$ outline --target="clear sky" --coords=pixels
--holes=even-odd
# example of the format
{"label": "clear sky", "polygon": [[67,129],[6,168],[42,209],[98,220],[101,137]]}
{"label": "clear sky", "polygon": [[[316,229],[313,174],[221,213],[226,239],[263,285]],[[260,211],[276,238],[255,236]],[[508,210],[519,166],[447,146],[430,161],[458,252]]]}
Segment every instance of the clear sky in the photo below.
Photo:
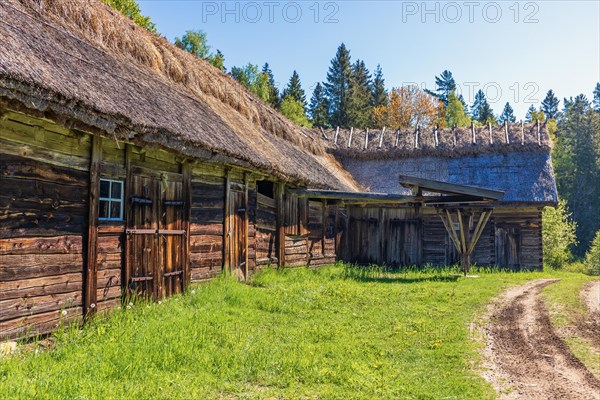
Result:
{"label": "clear sky", "polygon": [[499,114],[507,100],[511,103],[519,120],[532,102],[537,106],[549,89],[553,89],[559,98],[568,97],[583,93],[591,99],[594,86],[600,79],[600,1],[459,1],[453,2],[387,1],[225,1],[167,0],[139,0],[141,11],[155,22],[159,31],[172,41],[189,29],[200,29],[207,32],[209,45],[224,52],[227,67],[269,62],[281,89],[286,84],[294,69],[298,71],[309,100],[315,83],[325,81],[327,70],[339,44],[344,42],[351,52],[352,60],[363,59],[371,71],[381,63],[388,88],[412,82],[430,88],[434,88],[434,77],[445,69],[451,70],[465,98],[470,105],[476,90],[483,87],[495,112]]}

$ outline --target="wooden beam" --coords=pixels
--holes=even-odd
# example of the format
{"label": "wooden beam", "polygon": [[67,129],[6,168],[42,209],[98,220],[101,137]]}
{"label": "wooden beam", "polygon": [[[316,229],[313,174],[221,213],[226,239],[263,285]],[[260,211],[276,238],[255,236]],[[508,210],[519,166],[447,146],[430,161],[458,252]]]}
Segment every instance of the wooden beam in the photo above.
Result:
{"label": "wooden beam", "polygon": [[360,192],[348,192],[328,190],[306,189],[288,189],[288,192],[298,197],[303,198],[321,199],[340,200],[348,201],[349,200],[355,200],[364,201],[368,203],[371,202],[406,203],[413,202],[416,197],[410,196],[380,193]]}
{"label": "wooden beam", "polygon": [[284,201],[285,185],[282,183],[278,183],[276,187],[276,243],[277,255],[280,269],[285,266],[285,214]]}
{"label": "wooden beam", "polygon": [[244,172],[244,224],[243,228],[244,238],[244,267],[243,271],[244,275],[244,279],[247,280],[249,276],[249,270],[248,263],[249,259],[248,255],[249,251],[249,217],[248,204],[249,206],[248,196],[249,174]]}
{"label": "wooden beam", "polygon": [[[126,171],[125,186],[125,199],[124,206],[125,226],[129,228],[133,227],[132,223],[134,216],[132,215],[131,198],[133,193],[132,184],[132,177],[131,164],[133,153],[133,145],[129,143],[125,143],[125,167]],[[125,262],[124,281],[122,284],[125,296],[129,295],[128,291],[129,289],[128,285],[131,278],[132,261],[130,257],[132,250],[131,248],[132,244],[130,240],[130,236],[126,234],[125,239]]]}
{"label": "wooden beam", "polygon": [[493,210],[484,211],[481,214],[479,223],[477,227],[471,240],[471,245],[468,253],[472,253],[486,226],[493,212]]}
{"label": "wooden beam", "polygon": [[190,263],[189,251],[190,245],[191,208],[192,204],[192,175],[190,162],[186,160],[182,163],[183,185],[183,192],[184,208],[183,217],[184,219],[183,224],[183,228],[185,232],[184,240],[183,259],[183,285],[184,289],[188,286],[191,280]]}
{"label": "wooden beam", "polygon": [[456,249],[456,250],[460,252],[460,244],[456,241],[454,236],[452,232],[453,228],[452,224],[449,222],[443,212],[437,212],[440,217],[449,236]]}
{"label": "wooden beam", "polygon": [[84,308],[84,315],[86,318],[94,314],[97,304],[97,266],[98,256],[97,252],[98,246],[97,241],[98,229],[99,199],[100,173],[100,164],[102,157],[102,138],[98,135],[93,135],[90,159],[89,182],[88,221],[87,251],[86,268]]}
{"label": "wooden beam", "polygon": [[486,199],[499,200],[504,196],[504,192],[471,186],[444,182],[427,179],[408,176],[404,175],[399,175],[399,181],[402,186],[409,188],[413,186],[418,186],[427,191],[438,193],[449,194],[466,195],[485,198]]}
{"label": "wooden beam", "polygon": [[231,237],[231,220],[230,222],[231,214],[230,210],[231,206],[230,204],[231,200],[231,170],[227,168],[226,172],[225,187],[224,224],[224,235],[223,258],[224,268],[227,272],[231,273],[231,245],[230,241]]}

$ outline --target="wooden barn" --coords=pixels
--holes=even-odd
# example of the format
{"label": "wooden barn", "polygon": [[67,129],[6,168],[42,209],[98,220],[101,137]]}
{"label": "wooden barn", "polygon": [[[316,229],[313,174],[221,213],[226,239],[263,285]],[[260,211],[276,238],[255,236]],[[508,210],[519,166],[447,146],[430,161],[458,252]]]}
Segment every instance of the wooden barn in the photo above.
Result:
{"label": "wooden barn", "polygon": [[[51,332],[62,322],[79,321],[93,313],[118,306],[129,294],[158,299],[183,291],[189,283],[210,279],[225,271],[245,280],[256,269],[269,266],[318,266],[340,261],[398,264],[450,264],[473,255],[473,262],[519,268],[541,267],[540,208],[557,200],[544,127],[506,127],[506,142],[480,139],[484,128],[478,127],[470,144],[448,142],[449,131],[437,132],[434,146],[425,143],[431,132],[374,132],[320,131],[298,128],[222,72],[139,27],[98,0],[81,7],[79,0],[7,0],[0,2],[0,164],[0,341]],[[515,135],[525,139],[506,144]],[[461,142],[463,133],[451,131]]]}
{"label": "wooden barn", "polygon": [[[557,205],[557,192],[550,152],[550,139],[543,125],[536,123],[494,126],[474,126],[458,129],[416,129],[411,131],[359,130],[337,130],[324,132],[329,150],[361,186],[367,191],[401,195],[415,194],[415,188],[425,194],[429,191],[448,194],[442,206],[437,199],[401,205],[363,205],[346,207],[350,235],[344,259],[349,261],[409,265],[451,265],[460,262],[461,246],[456,244],[463,222],[456,211],[461,210],[470,231],[474,234],[481,213],[491,206],[461,197],[466,193],[477,195],[477,191],[461,191],[461,186],[503,192],[502,197],[493,203],[493,211],[479,233],[471,255],[470,262],[486,266],[496,266],[513,270],[542,268],[541,214],[544,207]],[[366,242],[369,250],[365,253]]]}

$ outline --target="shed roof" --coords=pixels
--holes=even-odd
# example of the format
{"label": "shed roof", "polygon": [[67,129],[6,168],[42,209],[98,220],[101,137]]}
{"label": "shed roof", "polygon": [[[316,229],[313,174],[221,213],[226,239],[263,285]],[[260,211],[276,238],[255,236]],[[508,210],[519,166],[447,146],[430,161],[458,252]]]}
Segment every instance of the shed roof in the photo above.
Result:
{"label": "shed roof", "polygon": [[0,106],[25,108],[53,119],[65,118],[72,125],[80,125],[127,140],[145,143],[153,143],[175,150],[184,155],[251,167],[289,181],[327,188],[355,190],[358,186],[330,155],[324,152],[320,139],[313,131],[296,126],[229,77],[209,64],[177,48],[159,36],[151,34],[99,0],[87,0],[85,6],[78,0],[2,0],[0,8]]}

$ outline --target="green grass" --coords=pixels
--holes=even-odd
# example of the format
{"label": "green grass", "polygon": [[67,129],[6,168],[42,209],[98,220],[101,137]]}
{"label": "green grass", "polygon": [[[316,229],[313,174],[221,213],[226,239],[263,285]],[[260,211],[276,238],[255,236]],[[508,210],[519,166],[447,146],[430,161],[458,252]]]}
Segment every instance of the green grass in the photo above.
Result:
{"label": "green grass", "polygon": [[[139,303],[87,324],[84,329],[66,329],[56,335],[52,351],[26,352],[0,361],[0,392],[3,399],[19,398],[52,399],[71,398],[88,399],[301,398],[344,398],[485,399],[494,397],[493,389],[478,375],[478,342],[472,340],[469,326],[485,308],[485,304],[507,286],[550,275],[545,273],[495,273],[478,271],[479,279],[461,277],[456,270],[393,272],[380,268],[361,270],[340,265],[319,269],[267,270],[256,275],[249,286],[225,277],[197,287],[186,294],[155,304]],[[567,280],[575,274],[561,274]]]}
{"label": "green grass", "polygon": [[543,290],[543,295],[550,311],[550,316],[552,324],[557,328],[561,336],[565,341],[575,356],[581,360],[588,368],[600,376],[600,352],[584,339],[569,332],[574,332],[568,328],[573,327],[587,314],[588,310],[580,295],[583,287],[590,281],[599,278],[581,274],[574,274],[568,279],[564,279],[554,284],[548,286]]}

